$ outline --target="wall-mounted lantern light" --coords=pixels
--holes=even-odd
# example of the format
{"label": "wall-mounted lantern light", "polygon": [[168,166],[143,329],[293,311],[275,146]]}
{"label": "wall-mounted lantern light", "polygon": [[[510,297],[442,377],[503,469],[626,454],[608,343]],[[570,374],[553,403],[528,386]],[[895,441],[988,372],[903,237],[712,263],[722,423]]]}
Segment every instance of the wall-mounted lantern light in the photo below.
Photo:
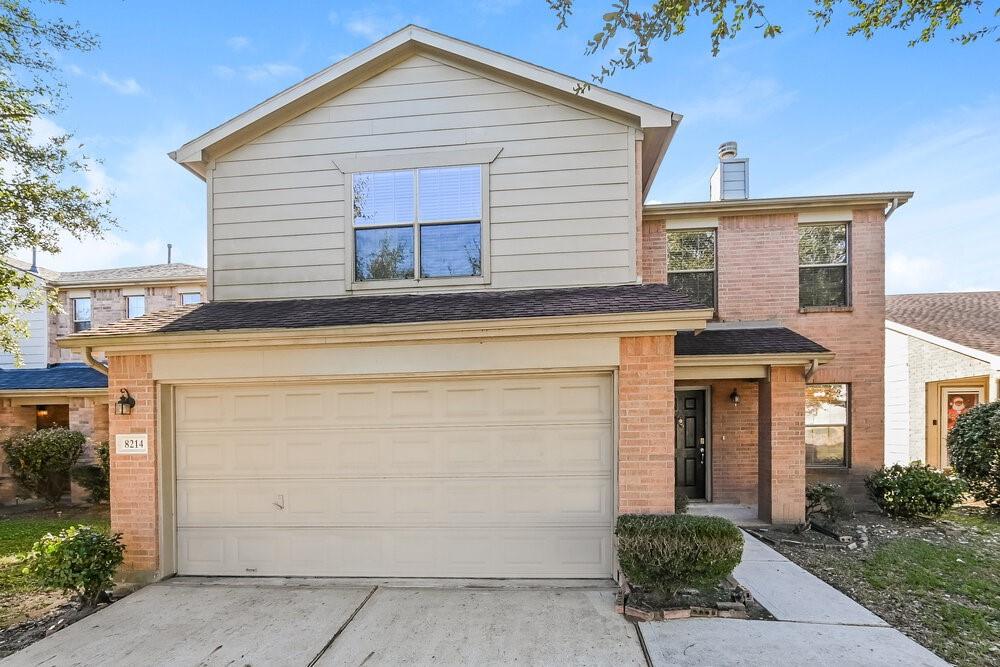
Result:
{"label": "wall-mounted lantern light", "polygon": [[49,411],[47,405],[38,405],[36,411],[36,417],[44,418],[49,415]]}
{"label": "wall-mounted lantern light", "polygon": [[135,399],[131,396],[127,390],[123,388],[121,391],[121,395],[116,404],[116,414],[121,415],[127,415],[131,414],[132,409],[135,405]]}
{"label": "wall-mounted lantern light", "polygon": [[734,406],[738,406],[739,402],[740,402],[741,398],[736,388],[734,388],[729,397],[730,401]]}

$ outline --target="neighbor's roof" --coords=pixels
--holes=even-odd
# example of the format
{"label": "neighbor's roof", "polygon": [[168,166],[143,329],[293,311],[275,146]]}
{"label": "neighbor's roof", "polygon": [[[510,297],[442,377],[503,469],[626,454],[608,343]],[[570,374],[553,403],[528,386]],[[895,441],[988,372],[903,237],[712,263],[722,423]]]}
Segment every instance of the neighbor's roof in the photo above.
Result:
{"label": "neighbor's roof", "polygon": [[754,211],[794,210],[814,208],[903,205],[915,194],[911,191],[861,193],[748,199],[730,200],[648,204],[643,207],[643,214],[645,218],[665,217],[663,218],[692,214],[713,215],[735,215]]}
{"label": "neighbor's roof", "polygon": [[635,118],[645,132],[643,154],[643,181],[650,184],[681,116],[663,108],[596,86],[579,95],[574,91],[580,80],[492,50],[414,25],[409,25],[283,91],[182,146],[171,154],[172,158],[203,178],[209,160],[235,148],[284,122],[416,53],[443,57],[508,80],[519,81],[534,87],[542,86],[547,91],[575,103],[607,109]]}
{"label": "neighbor's roof", "polygon": [[1000,291],[891,295],[886,297],[886,318],[891,321],[961,345],[995,355],[1000,355]]}
{"label": "neighbor's roof", "polygon": [[0,392],[27,390],[94,389],[108,387],[107,376],[82,363],[59,363],[36,369],[14,369],[0,370]]}
{"label": "neighbor's roof", "polygon": [[[205,268],[183,263],[159,264],[83,271],[61,272],[54,271],[40,267],[36,267],[38,275],[53,286],[91,285],[154,282],[179,281],[203,281],[207,278]],[[21,271],[30,272],[31,264],[10,258],[4,258],[3,262]]]}
{"label": "neighbor's roof", "polygon": [[454,293],[357,296],[331,298],[264,301],[225,301],[178,307],[132,319],[125,319],[100,327],[66,336],[67,340],[85,340],[105,336],[198,332],[230,330],[302,328],[526,318],[696,310],[705,310],[665,285],[654,284],[533,290],[487,291]]}
{"label": "neighbor's roof", "polygon": [[680,356],[809,353],[823,354],[830,352],[827,348],[796,332],[782,327],[707,329],[699,333],[683,332],[678,333],[675,342],[675,353]]}

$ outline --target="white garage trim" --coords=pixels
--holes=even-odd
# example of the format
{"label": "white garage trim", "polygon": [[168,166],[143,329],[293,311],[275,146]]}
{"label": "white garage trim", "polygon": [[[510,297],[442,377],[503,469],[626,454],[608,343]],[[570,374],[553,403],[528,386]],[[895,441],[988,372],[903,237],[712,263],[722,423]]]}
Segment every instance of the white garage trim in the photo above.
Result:
{"label": "white garage trim", "polygon": [[182,385],[173,390],[176,426],[177,568],[179,574],[363,576],[610,577],[613,569],[612,528],[615,511],[615,387],[612,372],[598,373],[544,373],[322,383]]}

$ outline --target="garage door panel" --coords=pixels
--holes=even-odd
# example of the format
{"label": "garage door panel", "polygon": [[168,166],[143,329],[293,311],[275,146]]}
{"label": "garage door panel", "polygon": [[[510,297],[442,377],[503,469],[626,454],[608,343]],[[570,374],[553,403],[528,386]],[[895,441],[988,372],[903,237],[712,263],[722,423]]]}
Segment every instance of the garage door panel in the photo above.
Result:
{"label": "garage door panel", "polygon": [[333,573],[339,576],[488,577],[584,577],[605,576],[610,573],[611,534],[604,528],[573,529],[515,529],[495,530],[440,528],[388,532],[364,528],[283,528],[265,532],[251,528],[190,529],[179,535],[178,552],[186,567],[185,574],[205,575],[311,576],[320,573]]}
{"label": "garage door panel", "polygon": [[180,528],[218,526],[257,526],[264,527],[301,526],[376,525],[385,527],[467,525],[505,526],[513,521],[521,525],[556,526],[566,524],[585,526],[608,526],[612,519],[611,483],[607,476],[567,478],[465,478],[401,479],[295,480],[293,485],[282,480],[191,480],[178,485],[177,521]]}
{"label": "garage door panel", "polygon": [[177,467],[178,479],[264,477],[306,477],[321,474],[339,477],[454,475],[525,473],[540,475],[606,473],[611,467],[611,437],[609,424],[575,426],[571,425],[541,424],[530,427],[470,427],[419,429],[371,428],[366,431],[322,429],[310,430],[265,429],[204,432],[187,430],[176,435],[178,447]]}
{"label": "garage door panel", "polygon": [[613,501],[612,385],[610,375],[550,375],[515,378],[454,378],[435,380],[256,386],[249,385],[180,387],[176,390],[177,534],[178,568],[181,574],[377,576],[607,577],[611,573]]}

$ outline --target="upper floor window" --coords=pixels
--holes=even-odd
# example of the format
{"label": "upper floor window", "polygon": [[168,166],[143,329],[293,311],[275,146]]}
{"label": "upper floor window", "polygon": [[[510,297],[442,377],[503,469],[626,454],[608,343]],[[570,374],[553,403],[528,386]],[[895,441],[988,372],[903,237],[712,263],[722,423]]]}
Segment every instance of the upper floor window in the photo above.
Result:
{"label": "upper floor window", "polygon": [[181,293],[180,295],[181,305],[190,305],[197,304],[201,303],[201,296],[200,292],[192,292],[190,293]]}
{"label": "upper floor window", "polygon": [[808,384],[805,390],[805,445],[807,466],[847,466],[847,460],[849,433],[849,384]]}
{"label": "upper floor window", "polygon": [[144,315],[146,306],[145,301],[145,296],[141,295],[132,295],[130,296],[126,296],[126,303],[127,317],[132,318],[139,317]]}
{"label": "upper floor window", "polygon": [[669,231],[667,235],[668,257],[668,284],[697,303],[713,308],[716,306],[715,290],[716,282],[715,276],[716,264],[716,235],[714,230]]}
{"label": "upper floor window", "polygon": [[92,306],[91,297],[72,298],[73,322],[73,330],[77,332],[91,329]]}
{"label": "upper floor window", "polygon": [[848,266],[849,262],[848,227],[846,223],[832,224],[800,225],[799,230],[799,304],[801,308],[817,307],[848,306]]}
{"label": "upper floor window", "polygon": [[482,167],[477,165],[359,173],[353,174],[354,279],[359,282],[482,276]]}

